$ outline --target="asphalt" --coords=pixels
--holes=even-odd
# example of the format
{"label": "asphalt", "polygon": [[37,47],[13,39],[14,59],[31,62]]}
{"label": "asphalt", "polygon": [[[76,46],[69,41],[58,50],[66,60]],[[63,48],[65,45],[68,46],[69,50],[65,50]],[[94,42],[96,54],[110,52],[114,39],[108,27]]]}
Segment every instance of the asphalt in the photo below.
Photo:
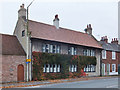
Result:
{"label": "asphalt", "polygon": [[69,82],[65,83],[67,82],[61,83],[51,84],[38,86],[30,87],[28,88],[118,88],[118,78],[107,78],[103,79],[97,79],[93,80],[81,81]]}
{"label": "asphalt", "polygon": [[72,82],[80,81],[93,80],[103,79],[107,79],[115,77],[119,77],[117,76],[110,76],[106,77],[85,77],[77,78],[63,79],[54,80],[40,81],[36,81],[26,82],[12,83],[5,83],[0,85],[0,88],[16,88],[27,87],[38,86],[43,85],[47,85],[59,83]]}

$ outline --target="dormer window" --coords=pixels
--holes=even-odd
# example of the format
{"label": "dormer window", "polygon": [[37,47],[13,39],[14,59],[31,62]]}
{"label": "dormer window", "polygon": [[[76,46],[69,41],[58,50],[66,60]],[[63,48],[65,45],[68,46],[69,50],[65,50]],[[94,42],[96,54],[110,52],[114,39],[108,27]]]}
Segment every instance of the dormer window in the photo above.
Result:
{"label": "dormer window", "polygon": [[23,30],[22,33],[22,37],[26,36],[25,35],[25,30]]}

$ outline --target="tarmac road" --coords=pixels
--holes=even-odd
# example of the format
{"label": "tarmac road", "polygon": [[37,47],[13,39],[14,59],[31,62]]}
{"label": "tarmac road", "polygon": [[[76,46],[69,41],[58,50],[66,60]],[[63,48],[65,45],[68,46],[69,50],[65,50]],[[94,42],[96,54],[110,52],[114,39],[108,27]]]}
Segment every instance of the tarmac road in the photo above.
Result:
{"label": "tarmac road", "polygon": [[[4,90],[36,90],[34,89],[43,90],[41,89],[50,90],[55,90],[52,88],[70,88],[68,89],[73,88],[94,88],[92,89],[97,88],[98,88],[100,89],[94,89],[97,90],[104,90],[102,89],[99,88],[108,88],[107,90],[118,90],[118,86],[120,85],[120,80],[119,82],[120,78],[119,80],[118,77],[110,77],[108,78],[100,79],[88,80],[82,81],[68,82],[61,83],[51,84],[42,85],[29,87],[25,87],[20,89],[21,88],[17,88],[13,89],[14,88],[10,89],[1,89]],[[114,88],[115,89],[110,89],[110,88]],[[47,88],[49,89],[44,89]]]}
{"label": "tarmac road", "polygon": [[71,82],[59,83],[55,84],[43,85],[39,86],[29,87],[30,88],[118,88],[118,78],[107,78],[105,79],[101,79],[93,80],[81,81]]}

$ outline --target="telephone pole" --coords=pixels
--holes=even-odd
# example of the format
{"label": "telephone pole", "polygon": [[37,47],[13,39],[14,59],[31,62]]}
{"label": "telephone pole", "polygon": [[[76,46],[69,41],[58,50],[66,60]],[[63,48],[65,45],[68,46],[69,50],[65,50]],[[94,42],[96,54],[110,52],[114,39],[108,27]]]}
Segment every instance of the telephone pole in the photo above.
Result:
{"label": "telephone pole", "polygon": [[31,34],[29,30],[29,16],[28,18],[29,14],[28,16],[29,13],[28,12],[29,8],[33,2],[34,0],[27,6],[27,41],[26,39],[27,43],[27,57],[26,61],[27,59],[26,65],[27,63],[27,81],[31,81],[32,79],[32,74],[31,70],[32,72],[31,68],[32,70],[32,65],[30,52],[31,50],[30,45],[31,47],[30,42],[30,34]]}

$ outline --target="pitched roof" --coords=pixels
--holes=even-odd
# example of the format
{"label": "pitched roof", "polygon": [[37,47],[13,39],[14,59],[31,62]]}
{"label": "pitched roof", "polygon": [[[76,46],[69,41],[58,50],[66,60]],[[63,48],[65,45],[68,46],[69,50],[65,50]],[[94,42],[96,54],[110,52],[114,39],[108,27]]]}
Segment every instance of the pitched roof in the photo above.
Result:
{"label": "pitched roof", "polygon": [[120,52],[120,45],[113,43],[107,43],[103,41],[100,41],[101,46],[102,44],[103,49],[111,51],[115,51]]}
{"label": "pitched roof", "polygon": [[1,40],[2,44],[1,42],[2,46],[1,44],[2,47],[0,49],[0,53],[2,53],[2,55],[25,55],[25,51],[23,49],[21,45],[16,37],[17,36],[3,34],[0,34]]}
{"label": "pitched roof", "polygon": [[80,32],[68,29],[62,28],[61,27],[58,29],[56,29],[56,27],[52,25],[45,24],[43,23],[30,20],[29,21],[29,29],[31,32],[31,37],[33,38],[37,38],[47,40],[57,41],[60,42],[73,44],[85,46],[97,48],[102,48],[102,46],[91,36],[85,33]]}

